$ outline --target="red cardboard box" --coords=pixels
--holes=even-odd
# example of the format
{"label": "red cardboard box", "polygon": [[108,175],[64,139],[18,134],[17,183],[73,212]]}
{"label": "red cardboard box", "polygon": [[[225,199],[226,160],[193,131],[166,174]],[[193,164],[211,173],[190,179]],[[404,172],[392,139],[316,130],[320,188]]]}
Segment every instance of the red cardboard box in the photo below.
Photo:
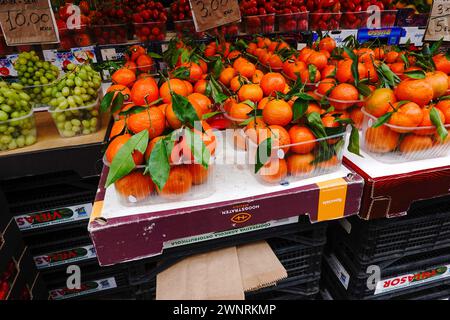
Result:
{"label": "red cardboard box", "polygon": [[363,197],[361,203],[360,217],[367,220],[386,217],[405,215],[413,202],[443,196],[450,194],[450,156],[432,159],[392,164],[383,163],[376,160],[366,153],[362,152],[363,158],[352,154],[346,153],[344,159],[344,163],[350,168],[363,177],[365,181]]}
{"label": "red cardboard box", "polygon": [[215,172],[217,181],[221,182],[216,188],[216,193],[207,199],[128,207],[123,206],[118,200],[113,185],[105,191],[104,185],[108,171],[104,167],[89,226],[89,231],[96,250],[100,265],[108,265],[145,258],[161,254],[166,246],[174,240],[190,237],[188,242],[204,241],[215,237],[215,233],[233,230],[254,230],[258,225],[276,226],[279,220],[307,214],[312,222],[331,220],[358,214],[363,185],[363,179],[353,172],[343,167],[337,172],[292,183],[288,185],[267,186],[259,183],[249,170],[240,170],[231,166],[217,166]]}

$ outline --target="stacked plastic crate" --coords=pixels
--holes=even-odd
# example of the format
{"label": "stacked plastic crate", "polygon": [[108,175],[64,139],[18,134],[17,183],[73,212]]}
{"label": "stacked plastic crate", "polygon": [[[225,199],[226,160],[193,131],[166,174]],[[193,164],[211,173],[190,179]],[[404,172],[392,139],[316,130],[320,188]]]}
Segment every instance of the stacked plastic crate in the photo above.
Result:
{"label": "stacked plastic crate", "polygon": [[[3,180],[2,184],[13,219],[14,228],[19,228],[22,236],[34,263],[48,288],[44,299],[63,299],[82,296],[97,296],[123,289],[125,277],[121,268],[101,268],[98,264],[94,248],[87,231],[87,226],[98,183],[98,177],[80,178],[78,174],[71,172],[54,173],[8,180]],[[73,288],[68,288],[68,278],[73,275]],[[80,279],[77,283],[78,274]]]}
{"label": "stacked plastic crate", "polygon": [[322,297],[331,299],[448,299],[450,295],[450,201],[449,197],[418,203],[408,212],[407,216],[373,221],[364,221],[357,218],[353,218],[341,221],[330,228],[328,249],[325,254],[322,283]]}
{"label": "stacked plastic crate", "polygon": [[247,233],[230,237],[197,243],[192,245],[172,248],[164,252],[163,256],[145,260],[141,263],[127,266],[130,285],[134,286],[137,295],[151,299],[155,298],[156,288],[156,275],[187,256],[230,246],[238,245],[260,240],[266,240],[287,271],[288,277],[274,286],[247,293],[245,298],[249,300],[255,299],[294,300],[314,300],[319,291],[319,285],[321,274],[321,263],[324,246],[326,242],[326,233],[327,223],[311,224],[307,216],[301,216],[298,223]]}

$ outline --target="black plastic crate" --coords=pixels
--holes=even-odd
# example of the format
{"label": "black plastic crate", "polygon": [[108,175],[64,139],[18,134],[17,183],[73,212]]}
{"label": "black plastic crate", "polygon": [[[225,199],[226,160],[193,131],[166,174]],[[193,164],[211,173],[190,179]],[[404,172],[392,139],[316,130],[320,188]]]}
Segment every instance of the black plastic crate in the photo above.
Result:
{"label": "black plastic crate", "polygon": [[[319,292],[319,288],[320,276],[318,277],[314,277],[305,281],[290,281],[284,283],[282,282],[275,286],[264,288],[260,290],[245,293],[245,298],[248,300],[314,300],[316,296]],[[291,285],[285,285],[291,283],[295,283]]]}
{"label": "black plastic crate", "polygon": [[136,295],[129,287],[126,283],[126,279],[121,275],[113,276],[118,287],[87,294],[82,295],[68,299],[87,300],[123,300],[127,299],[132,300],[138,300]]}
{"label": "black plastic crate", "polygon": [[98,261],[95,253],[95,249],[90,238],[87,233],[85,225],[82,227],[45,234],[43,237],[35,238],[40,241],[33,242],[35,245],[31,248],[33,257],[37,268],[44,274],[59,269],[67,267],[70,264],[75,264],[81,266],[92,264],[98,265]]}
{"label": "black plastic crate", "polygon": [[[123,268],[119,267],[106,268],[90,266],[92,267],[87,267],[81,271],[81,290],[68,290],[66,286],[66,279],[61,279],[46,285],[49,289],[49,298],[53,297],[53,299],[96,299],[103,296],[124,291],[125,289],[129,287],[128,279]],[[115,285],[114,287],[112,281],[114,281]],[[95,290],[101,288],[104,290]]]}
{"label": "black plastic crate", "polygon": [[28,177],[12,180],[2,182],[3,186],[8,186],[4,190],[7,201],[12,215],[18,215],[33,212],[38,212],[76,203],[78,199],[83,200],[87,199],[92,200],[96,193],[99,181],[99,177],[80,179],[77,175],[60,173],[49,175]]}
{"label": "black plastic crate", "polygon": [[[155,291],[142,291],[139,287],[133,286],[128,287],[123,287],[119,290],[115,290],[110,292],[106,292],[105,294],[94,297],[95,300],[155,300]],[[88,300],[88,297],[84,298]]]}
{"label": "black plastic crate", "polygon": [[323,243],[310,245],[301,244],[281,238],[272,238],[267,241],[280,261],[287,271],[288,273],[288,278],[280,282],[279,285],[285,282],[304,279],[310,279],[313,277],[320,276],[322,255],[325,242],[325,237]]}
{"label": "black plastic crate", "polygon": [[80,297],[81,300],[85,299],[106,300],[150,300],[154,299],[151,297],[147,297],[144,295],[139,295],[135,293],[133,288],[123,288],[119,290],[114,290],[111,292],[106,292],[102,295],[98,295],[94,298],[90,297]]}
{"label": "black plastic crate", "polygon": [[[80,267],[81,279],[83,281],[87,280],[91,280],[95,278],[100,278],[107,274],[126,276],[126,269],[123,268],[123,266],[117,266],[101,267],[94,259],[94,262],[90,264],[82,264],[80,265],[75,262],[71,264]],[[67,274],[67,265],[65,268],[61,268],[49,271],[42,274],[44,281],[49,288],[56,288],[65,286],[69,274]]]}
{"label": "black plastic crate", "polygon": [[[275,286],[268,287],[255,291],[245,293],[245,299],[250,300],[310,300],[314,299],[319,291],[319,287],[320,275],[306,279],[298,280],[288,278],[280,282]],[[136,299],[149,300],[155,299],[156,295],[156,279],[152,281],[144,284],[133,286],[133,291]]]}
{"label": "black plastic crate", "polygon": [[153,280],[149,282],[131,286],[133,291],[136,296],[143,300],[154,300],[156,297],[156,278],[153,279]]}
{"label": "black plastic crate", "polygon": [[[9,181],[5,194],[11,214],[15,217],[17,223],[26,238],[31,237],[37,234],[41,234],[58,230],[65,230],[82,225],[87,225],[90,213],[90,209],[94,200],[98,184],[98,177],[82,179],[75,175],[69,174],[55,174],[38,177],[30,177]],[[33,241],[26,240],[26,244],[33,245]]]}
{"label": "black plastic crate", "polygon": [[426,289],[420,291],[393,298],[396,300],[449,300],[450,296],[450,282],[432,288]]}
{"label": "black plastic crate", "polygon": [[59,230],[52,232],[45,233],[45,234],[28,237],[29,240],[32,240],[33,244],[30,246],[32,250],[33,254],[40,254],[58,250],[65,249],[71,246],[76,245],[82,245],[92,243],[91,239],[87,230],[87,223],[83,225],[65,230]]}
{"label": "black plastic crate", "polygon": [[39,273],[33,282],[29,287],[31,298],[33,300],[44,300],[48,299],[48,290],[44,282],[40,273]]}
{"label": "black plastic crate", "polygon": [[[312,225],[308,222],[302,221],[294,225],[278,227],[270,229],[271,237],[266,234],[267,230],[255,232],[261,236],[261,232],[265,235],[265,239],[271,247],[280,261],[286,269],[289,277],[280,281],[277,285],[252,292],[247,294],[248,298],[261,299],[257,296],[274,295],[284,296],[293,295],[290,299],[309,299],[316,295],[318,291],[318,282],[320,278],[321,270],[321,262],[323,250],[326,240],[326,223]],[[124,264],[128,271],[130,279],[130,283],[134,288],[136,295],[142,298],[154,298],[156,294],[156,275],[187,256],[181,256],[174,259],[156,262],[152,260],[151,262],[137,262],[133,264]],[[170,249],[163,256],[170,255]],[[271,291],[278,291],[272,295]],[[228,246],[233,245],[232,243],[228,242]],[[253,241],[258,240],[253,237]]]}
{"label": "black plastic crate", "polygon": [[347,245],[351,247],[354,253],[353,257],[362,263],[368,262],[372,263],[403,256],[446,247],[450,247],[450,198],[446,197],[431,202],[424,202],[416,204],[409,212],[407,216],[388,219],[382,219],[371,221],[364,221],[355,216],[342,221],[339,221],[329,228],[329,236],[332,241],[344,241]]}
{"label": "black plastic crate", "polygon": [[[354,300],[365,299],[386,299],[390,297],[402,295],[409,292],[413,292],[425,288],[430,288],[442,284],[442,281],[450,281],[450,278],[429,277],[429,281],[420,283],[416,285],[407,287],[399,287],[399,283],[403,281],[408,283],[413,280],[408,280],[408,275],[414,275],[418,274],[425,275],[424,272],[435,270],[438,268],[440,273],[445,268],[445,275],[450,275],[450,270],[445,266],[450,264],[450,251],[446,248],[436,250],[432,251],[428,251],[375,263],[359,263],[350,249],[341,242],[334,241],[332,244],[332,249],[327,251],[325,255],[325,260],[323,269],[325,274],[333,274],[333,282],[337,284],[344,293],[345,298]],[[380,282],[392,278],[399,278],[387,285],[397,289],[387,292],[381,292],[375,294],[376,290],[368,287],[367,282],[371,274],[368,270],[368,266],[377,265],[380,269]],[[334,267],[331,267],[329,260],[330,254],[334,255],[341,267],[336,267],[336,260],[333,260]]]}
{"label": "black plastic crate", "polygon": [[[400,293],[396,292],[378,297],[379,296],[374,296],[366,298],[361,298],[357,300],[444,300],[450,298],[450,280],[446,280],[437,285],[434,285],[429,288],[425,287],[413,288]],[[335,276],[327,265],[323,267],[322,277],[320,285],[320,295],[323,300],[348,300],[349,298],[343,286],[336,280]]]}
{"label": "black plastic crate", "polygon": [[151,282],[156,276],[160,272],[168,268],[179,261],[191,255],[207,252],[213,250],[253,242],[260,240],[269,240],[268,242],[287,269],[291,270],[293,277],[310,276],[314,276],[320,273],[320,267],[322,251],[323,247],[326,242],[326,233],[327,223],[311,224],[307,216],[301,216],[298,223],[287,225],[241,234],[237,236],[222,238],[210,241],[201,242],[189,245],[172,248],[164,251],[163,256],[157,256],[132,264],[124,264],[127,266],[130,279],[130,284],[137,285]]}

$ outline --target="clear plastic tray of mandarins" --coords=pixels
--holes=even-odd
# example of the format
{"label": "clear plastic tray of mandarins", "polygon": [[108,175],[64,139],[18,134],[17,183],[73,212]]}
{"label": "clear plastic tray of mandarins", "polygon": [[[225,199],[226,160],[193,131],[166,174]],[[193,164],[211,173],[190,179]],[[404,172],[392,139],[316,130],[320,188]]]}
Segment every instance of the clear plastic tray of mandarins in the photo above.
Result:
{"label": "clear plastic tray of mandarins", "polygon": [[276,17],[276,30],[279,32],[292,32],[307,31],[308,29],[309,16],[309,12],[295,12],[297,13],[277,14]]}
{"label": "clear plastic tray of mandarins", "polygon": [[[236,101],[232,101],[230,100],[223,103],[219,105],[219,111],[223,112],[224,117],[232,122],[232,128],[236,129],[240,129],[245,128],[246,124],[249,120],[251,116],[255,114],[255,109],[247,103],[240,103]],[[237,107],[234,105],[240,105]]]}
{"label": "clear plastic tray of mandarins", "polygon": [[335,111],[339,112],[340,111],[344,111],[352,107],[358,107],[360,108],[364,106],[366,99],[366,98],[361,96],[361,94],[359,94],[360,99],[348,99],[350,100],[338,99],[330,96],[334,94],[331,91],[328,95],[324,95],[318,92],[318,89],[317,89],[320,84],[320,81],[319,83],[315,84],[316,89],[314,92],[322,101],[327,103],[332,107],[333,107]]}
{"label": "clear plastic tray of mandarins", "polygon": [[138,79],[147,75],[144,74],[147,74],[153,76],[158,76],[157,69],[157,62],[152,58],[150,56],[151,60],[147,59],[148,60],[146,64],[144,64],[133,66],[127,66],[128,69],[132,70],[136,74]]}
{"label": "clear plastic tray of mandarins", "polygon": [[[378,127],[373,127],[378,118],[370,114],[363,108],[362,111],[364,115],[362,130],[361,147],[362,149],[380,162],[389,163],[398,163],[419,160],[429,159],[448,156],[450,152],[450,133],[444,141],[438,135],[436,127],[432,126],[418,127],[402,127],[385,123]],[[450,129],[450,124],[443,125],[448,132]]]}
{"label": "clear plastic tray of mandarins", "polygon": [[[146,165],[137,165],[131,172],[114,183],[115,190],[120,202],[125,206],[136,206],[148,204],[164,203],[168,202],[193,200],[206,198],[215,193],[214,174],[214,163],[215,159],[211,158],[209,165],[206,169],[202,164],[192,163],[171,164],[167,181],[163,188],[159,189],[155,184],[146,169]],[[111,167],[104,157],[104,166]]]}
{"label": "clear plastic tray of mandarins", "polygon": [[[257,140],[249,136],[248,131],[246,140],[249,163],[249,168],[254,174],[258,181],[264,184],[279,184],[286,185],[293,182],[338,171],[341,166],[347,131],[325,137],[292,144],[278,145],[272,138],[270,155],[268,155],[267,148],[266,139],[259,141],[259,146],[253,141]],[[255,173],[255,169],[258,162],[257,157],[260,159],[270,159]],[[272,132],[270,136],[276,136],[276,132]],[[258,140],[262,140],[260,136]]]}
{"label": "clear plastic tray of mandarins", "polygon": [[246,132],[245,125],[237,128],[226,130],[225,135],[226,142],[236,151],[235,153],[236,161],[238,161],[236,168],[241,170],[243,169],[248,170],[248,163],[254,163],[258,146],[256,143],[255,135],[247,134],[251,131]]}

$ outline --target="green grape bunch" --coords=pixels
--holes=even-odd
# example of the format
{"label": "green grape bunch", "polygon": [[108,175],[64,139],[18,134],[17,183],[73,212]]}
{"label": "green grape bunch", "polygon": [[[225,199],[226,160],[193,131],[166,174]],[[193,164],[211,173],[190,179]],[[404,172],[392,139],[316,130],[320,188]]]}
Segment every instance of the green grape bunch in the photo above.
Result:
{"label": "green grape bunch", "polygon": [[100,123],[98,107],[99,102],[98,100],[99,90],[101,86],[101,77],[99,73],[92,68],[89,64],[79,65],[70,64],[67,66],[68,72],[54,84],[45,89],[45,95],[50,97],[49,104],[52,116],[61,135],[65,137],[71,137],[83,134],[89,134],[97,131]]}
{"label": "green grape bunch", "polygon": [[35,51],[31,51],[29,52],[24,52],[20,53],[14,65],[14,67],[17,72],[19,81],[25,88],[25,89],[32,99],[32,102],[37,105],[42,104],[46,104],[50,101],[50,97],[45,93],[48,93],[47,89],[49,85],[57,80],[59,75],[59,68],[46,61],[42,61]]}
{"label": "green grape bunch", "polygon": [[30,95],[24,91],[24,85],[17,83],[13,83],[9,84],[3,81],[0,81],[0,151],[11,150],[22,147],[31,145],[36,142],[36,130],[34,117],[32,111],[32,107],[31,103],[32,99]]}

